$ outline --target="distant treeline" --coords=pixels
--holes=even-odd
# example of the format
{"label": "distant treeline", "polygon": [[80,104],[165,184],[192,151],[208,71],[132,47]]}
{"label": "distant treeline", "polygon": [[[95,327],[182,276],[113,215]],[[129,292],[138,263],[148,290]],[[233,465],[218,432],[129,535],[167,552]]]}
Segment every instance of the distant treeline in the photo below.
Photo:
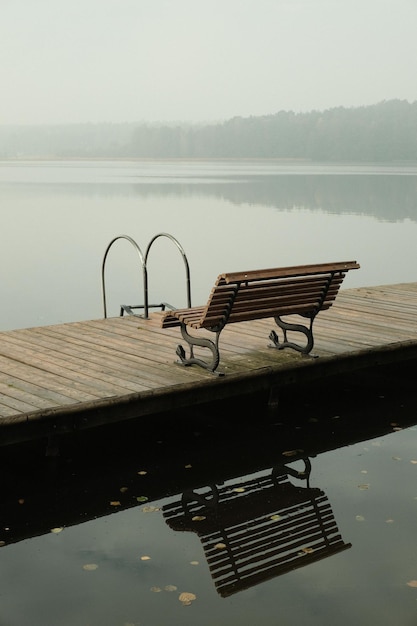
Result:
{"label": "distant treeline", "polygon": [[317,161],[385,162],[400,161],[417,161],[417,102],[410,103],[402,100],[389,100],[374,105],[349,108],[339,107],[326,110],[301,113],[286,111],[264,116],[236,117],[223,122],[207,124],[156,124],[136,123],[114,124],[109,123],[38,126],[0,126],[0,158],[118,158],[247,159],[297,159]]}

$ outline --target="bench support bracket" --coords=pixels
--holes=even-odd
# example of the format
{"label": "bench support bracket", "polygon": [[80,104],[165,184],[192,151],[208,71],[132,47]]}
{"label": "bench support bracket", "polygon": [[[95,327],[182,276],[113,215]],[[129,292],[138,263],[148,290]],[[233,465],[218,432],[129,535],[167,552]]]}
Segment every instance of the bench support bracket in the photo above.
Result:
{"label": "bench support bracket", "polygon": [[[216,336],[214,341],[207,338],[198,338],[189,334],[186,325],[181,321],[181,332],[182,336],[189,346],[189,356],[188,358],[182,345],[177,345],[176,353],[180,360],[179,363],[185,366],[196,364],[209,371],[217,375],[221,376],[222,374],[215,371],[219,364],[220,358],[218,345],[219,341],[220,331],[215,332]],[[202,359],[195,357],[194,352],[194,346],[198,346],[207,348],[211,351],[212,355],[211,361],[206,361]]]}
{"label": "bench support bracket", "polygon": [[[296,324],[285,322],[278,316],[274,317],[274,318],[277,325],[282,329],[284,340],[281,342],[276,332],[272,330],[269,337],[273,344],[271,347],[275,347],[281,350],[288,347],[305,354],[309,354],[313,348],[314,342],[312,328],[314,318],[310,318],[310,326],[305,326],[301,324]],[[306,345],[301,345],[288,340],[288,336],[287,335],[288,331],[295,332],[300,332],[306,336],[307,340]]]}

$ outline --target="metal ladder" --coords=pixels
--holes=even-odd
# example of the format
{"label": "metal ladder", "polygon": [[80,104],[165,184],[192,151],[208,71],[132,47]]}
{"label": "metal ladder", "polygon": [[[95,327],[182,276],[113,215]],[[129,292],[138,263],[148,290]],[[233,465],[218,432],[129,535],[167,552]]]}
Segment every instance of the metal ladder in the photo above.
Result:
{"label": "metal ladder", "polygon": [[[149,308],[159,308],[162,310],[176,308],[166,302],[162,302],[158,304],[149,304],[148,281],[148,275],[147,266],[149,253],[154,242],[161,237],[165,237],[174,243],[181,254],[184,261],[186,276],[187,307],[191,308],[191,289],[189,264],[185,252],[183,248],[176,238],[168,233],[163,232],[155,235],[149,243],[144,254],[139,246],[134,239],[127,235],[119,235],[112,239],[106,248],[102,263],[101,279],[102,285],[103,308],[104,318],[107,318],[107,305],[105,279],[105,267],[109,251],[115,242],[121,239],[129,241],[137,251],[142,268],[143,286],[144,293],[143,304],[135,305],[120,305],[120,317],[125,314],[138,316],[145,319],[149,319]],[[143,309],[143,315],[133,312],[138,309]]]}

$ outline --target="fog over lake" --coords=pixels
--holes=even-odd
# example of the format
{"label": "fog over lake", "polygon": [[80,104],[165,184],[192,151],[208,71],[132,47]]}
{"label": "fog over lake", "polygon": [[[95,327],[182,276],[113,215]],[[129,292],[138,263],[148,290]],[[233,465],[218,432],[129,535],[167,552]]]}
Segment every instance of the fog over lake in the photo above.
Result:
{"label": "fog over lake", "polygon": [[[0,329],[8,329],[102,317],[101,265],[107,245],[116,236],[127,235],[135,240],[143,252],[155,234],[165,232],[176,238],[184,248],[191,268],[192,304],[204,303],[219,272],[342,260],[357,260],[362,268],[347,278],[344,288],[359,286],[415,281],[417,226],[417,167],[411,166],[383,165],[315,165],[266,161],[96,161],[6,161],[0,163],[0,190],[2,221],[2,264]],[[115,243],[108,255],[105,276],[109,315],[118,315],[120,304],[138,304],[143,302],[142,270],[137,253],[129,243],[121,240]],[[165,237],[153,245],[148,264],[150,299],[156,302],[163,300],[182,307],[186,302],[184,263],[176,247]]]}

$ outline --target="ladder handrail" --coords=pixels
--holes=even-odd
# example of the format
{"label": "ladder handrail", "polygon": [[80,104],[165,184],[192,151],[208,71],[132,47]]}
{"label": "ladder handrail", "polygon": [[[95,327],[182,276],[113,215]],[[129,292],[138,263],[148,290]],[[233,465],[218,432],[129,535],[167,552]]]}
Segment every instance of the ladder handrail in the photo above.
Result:
{"label": "ladder handrail", "polygon": [[[145,252],[144,263],[147,269],[147,263],[150,250],[155,240],[161,237],[166,237],[172,241],[180,252],[182,256],[184,262],[186,274],[187,303],[187,307],[191,309],[191,291],[190,270],[188,261],[184,249],[176,238],[170,234],[165,232],[162,232],[157,234],[153,237],[149,243]],[[145,317],[147,317],[148,303],[148,297],[147,270],[146,273],[145,296]]]}
{"label": "ladder handrail", "polygon": [[134,247],[138,253],[142,265],[143,277],[144,285],[147,284],[147,270],[145,260],[142,252],[140,248],[134,239],[127,235],[118,235],[110,241],[106,249],[103,260],[102,265],[102,288],[103,304],[104,318],[107,318],[106,289],[105,291],[105,265],[108,254],[110,249],[115,242],[120,239],[125,239],[129,241]]}
{"label": "ladder handrail", "polygon": [[150,250],[155,240],[161,237],[166,237],[174,243],[181,254],[184,262],[186,273],[187,305],[189,309],[191,306],[191,291],[190,270],[187,257],[183,248],[177,239],[168,233],[162,232],[157,234],[152,238],[147,247],[144,256],[141,249],[134,239],[127,235],[118,235],[111,240],[107,247],[103,258],[101,275],[104,318],[107,318],[107,305],[105,279],[105,266],[107,257],[111,247],[118,239],[124,239],[128,241],[133,245],[137,252],[141,262],[143,277],[144,299],[144,318],[148,319],[149,308],[148,289],[148,278],[147,263]]}

